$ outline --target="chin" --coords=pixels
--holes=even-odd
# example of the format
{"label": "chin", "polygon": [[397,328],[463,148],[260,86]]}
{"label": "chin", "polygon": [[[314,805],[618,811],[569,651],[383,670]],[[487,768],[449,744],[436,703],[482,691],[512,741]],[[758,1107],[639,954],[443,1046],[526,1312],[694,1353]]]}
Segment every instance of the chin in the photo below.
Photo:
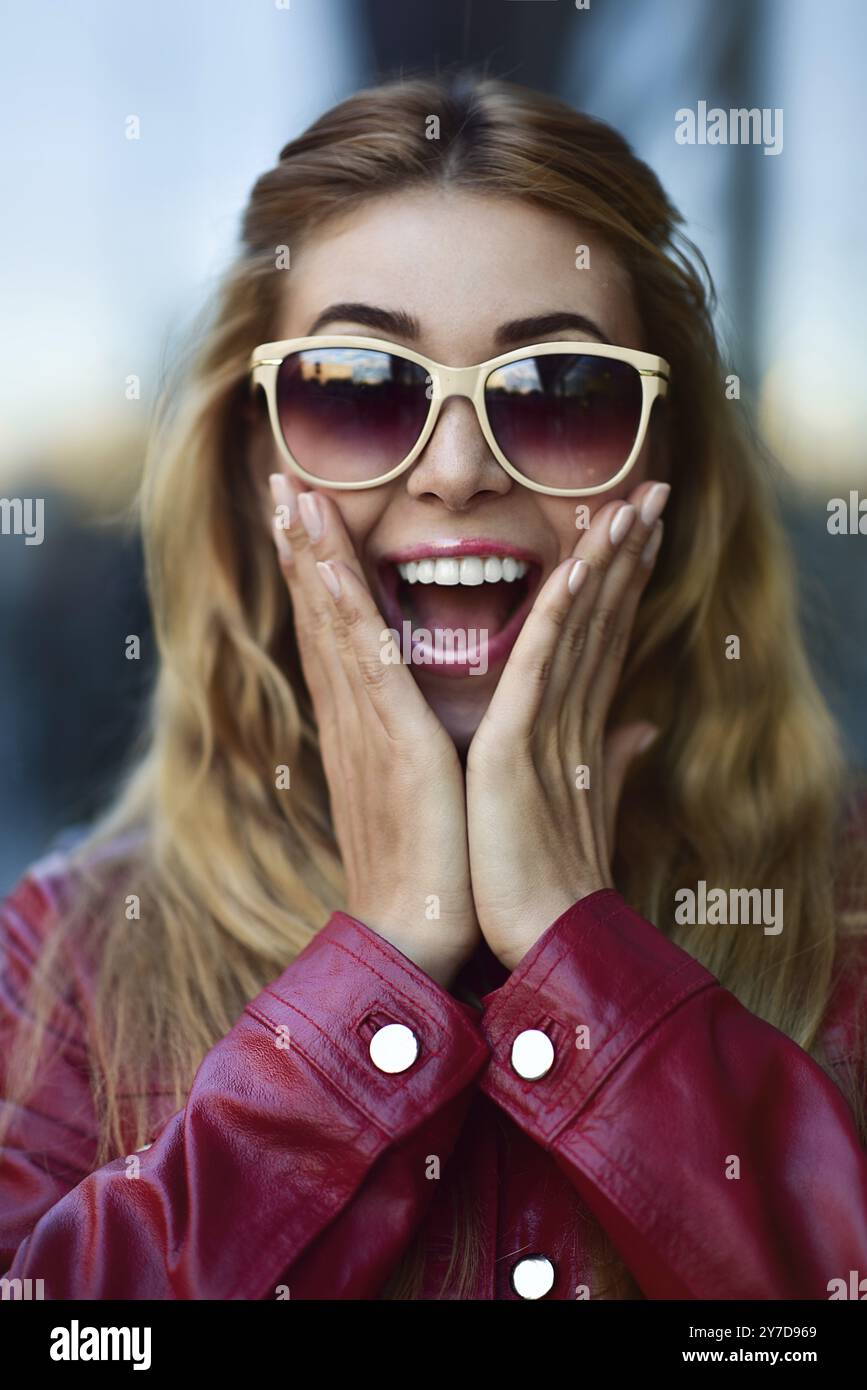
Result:
{"label": "chin", "polygon": [[469,676],[459,679],[431,675],[417,668],[413,668],[413,674],[425,698],[454,743],[459,753],[465,755],[471,741],[488,707],[497,677],[491,673],[477,677]]}

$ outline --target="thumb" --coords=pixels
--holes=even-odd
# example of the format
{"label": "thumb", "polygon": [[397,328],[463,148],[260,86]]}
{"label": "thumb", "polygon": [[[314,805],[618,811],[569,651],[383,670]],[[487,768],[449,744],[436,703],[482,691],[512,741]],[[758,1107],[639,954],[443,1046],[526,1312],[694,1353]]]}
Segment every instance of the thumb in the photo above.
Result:
{"label": "thumb", "polygon": [[629,767],[636,757],[645,752],[657,738],[660,731],[658,727],[646,721],[619,726],[607,737],[605,745],[605,769],[606,815],[609,851],[613,856],[616,819],[623,787]]}

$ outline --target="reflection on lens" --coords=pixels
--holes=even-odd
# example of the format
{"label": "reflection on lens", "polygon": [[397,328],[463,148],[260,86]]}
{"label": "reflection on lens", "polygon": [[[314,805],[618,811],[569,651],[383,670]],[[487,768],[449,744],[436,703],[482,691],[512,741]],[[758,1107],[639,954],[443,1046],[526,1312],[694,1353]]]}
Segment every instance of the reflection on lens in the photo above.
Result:
{"label": "reflection on lens", "polygon": [[278,412],[286,445],[299,466],[324,481],[365,481],[381,476],[399,464],[410,452],[422,431],[429,409],[426,371],[419,365],[390,353],[360,348],[322,346],[287,355],[277,373]]}
{"label": "reflection on lens", "polygon": [[515,361],[494,370],[486,381],[485,398],[490,427],[503,454],[524,476],[547,486],[568,488],[601,485],[613,478],[629,457],[641,418],[642,390],[639,373],[631,364],[595,355],[555,352]]}

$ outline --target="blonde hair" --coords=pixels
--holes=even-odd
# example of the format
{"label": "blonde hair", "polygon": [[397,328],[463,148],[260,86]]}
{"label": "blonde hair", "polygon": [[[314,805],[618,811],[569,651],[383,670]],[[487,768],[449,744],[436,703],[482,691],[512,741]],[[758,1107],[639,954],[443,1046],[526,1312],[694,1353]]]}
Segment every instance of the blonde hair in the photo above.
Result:
{"label": "blonde hair", "polygon": [[[98,999],[89,1038],[94,1094],[100,1121],[99,1163],[149,1140],[154,1073],[176,1109],[183,1105],[198,1063],[261,988],[280,973],[343,900],[343,880],[311,707],[302,681],[287,594],[262,520],[270,508],[254,448],[258,425],[247,409],[246,364],[252,346],[277,336],[282,273],[275,269],[276,249],[378,194],[427,184],[522,199],[572,217],[605,238],[629,273],[647,344],[673,367],[665,423],[673,489],[660,561],[641,604],[612,718],[651,718],[663,733],[625,789],[618,824],[615,881],[629,903],[708,967],[748,1007],[826,1064],[818,1034],[836,978],[841,883],[864,885],[860,841],[842,838],[853,794],[838,733],[810,672],[799,631],[793,571],[777,514],[769,463],[723,386],[725,374],[712,326],[713,290],[702,254],[678,231],[682,220],[651,171],[612,128],[561,103],[495,79],[400,81],[358,93],[317,120],[255,184],[243,219],[241,247],[191,359],[160,404],[138,499],[160,667],[147,722],[113,803],[70,857],[76,886],[33,979],[39,1029],[50,1019],[59,954],[89,941],[99,962]],[[715,886],[772,885],[785,891],[786,931],[778,937],[673,924],[673,893],[701,878]],[[457,1235],[441,1297],[468,1296],[479,1256],[471,1200],[456,1177]],[[641,1296],[601,1231],[595,1228],[593,1297]],[[418,1296],[424,1253],[416,1242],[383,1296]],[[27,1095],[40,1061],[30,1035],[14,1072],[15,1094]],[[291,766],[292,795],[275,789],[275,772]],[[725,660],[727,635],[740,637],[742,660]],[[127,895],[140,898],[141,921],[125,921]],[[440,117],[439,140],[424,138],[431,113]]]}

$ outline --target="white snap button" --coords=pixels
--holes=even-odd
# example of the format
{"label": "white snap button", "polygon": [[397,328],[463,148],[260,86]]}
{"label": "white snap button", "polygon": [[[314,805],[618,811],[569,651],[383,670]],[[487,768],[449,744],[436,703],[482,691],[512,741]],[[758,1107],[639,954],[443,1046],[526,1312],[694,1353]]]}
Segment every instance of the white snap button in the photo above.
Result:
{"label": "white snap button", "polygon": [[540,1030],[525,1030],[516,1037],[512,1045],[511,1062],[513,1069],[525,1079],[539,1079],[549,1071],[554,1062],[554,1048],[548,1036]]}
{"label": "white snap button", "polygon": [[391,1024],[381,1027],[370,1041],[369,1049],[371,1058],[377,1068],[384,1072],[394,1074],[402,1072],[412,1066],[418,1056],[419,1048],[418,1041],[411,1029],[402,1024]]}
{"label": "white snap button", "polygon": [[555,1273],[554,1265],[548,1258],[540,1255],[535,1255],[521,1260],[512,1268],[511,1277],[514,1290],[522,1299],[541,1299],[553,1288]]}

